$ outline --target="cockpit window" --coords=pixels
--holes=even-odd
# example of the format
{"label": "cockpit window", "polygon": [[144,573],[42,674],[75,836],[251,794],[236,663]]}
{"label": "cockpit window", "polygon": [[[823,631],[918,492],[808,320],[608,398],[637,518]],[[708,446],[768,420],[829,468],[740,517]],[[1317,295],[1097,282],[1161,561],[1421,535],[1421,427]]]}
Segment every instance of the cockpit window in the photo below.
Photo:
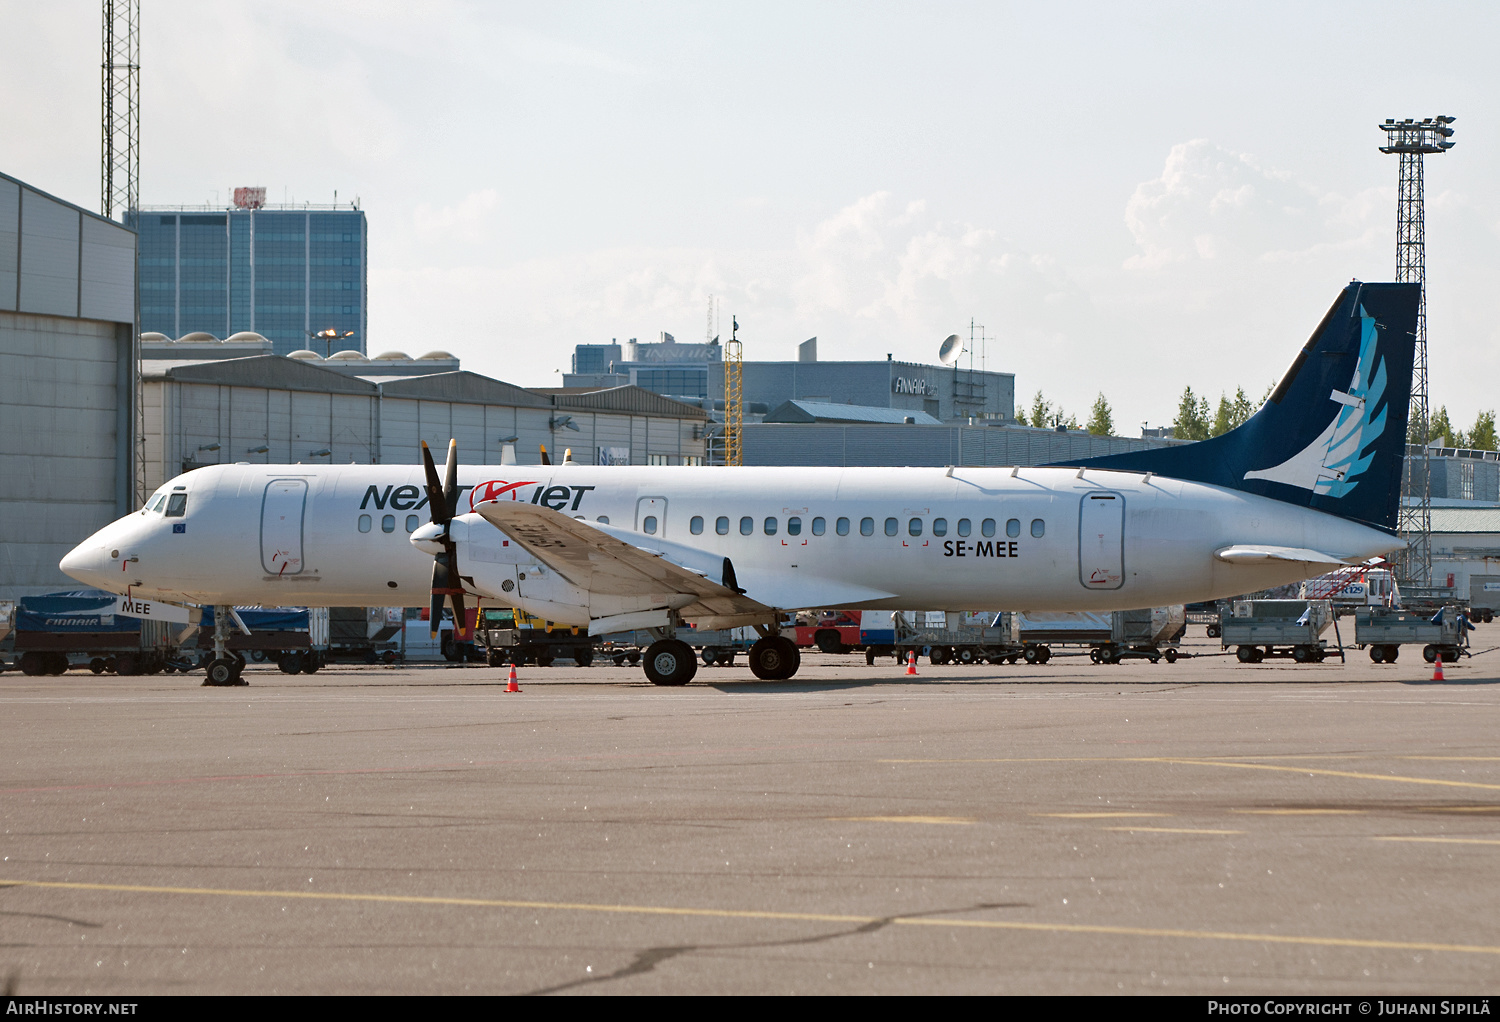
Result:
{"label": "cockpit window", "polygon": [[166,493],[162,492],[155,495],[147,501],[146,505],[142,509],[142,513],[149,512],[160,513],[166,500]]}
{"label": "cockpit window", "polygon": [[187,503],[187,493],[172,493],[168,498],[165,513],[165,517],[184,517]]}

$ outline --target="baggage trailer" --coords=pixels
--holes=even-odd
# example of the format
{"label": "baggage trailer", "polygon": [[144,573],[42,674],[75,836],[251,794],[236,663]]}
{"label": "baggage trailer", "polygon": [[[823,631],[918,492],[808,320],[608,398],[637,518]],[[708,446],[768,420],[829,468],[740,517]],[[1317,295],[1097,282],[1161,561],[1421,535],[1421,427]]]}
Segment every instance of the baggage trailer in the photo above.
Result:
{"label": "baggage trailer", "polygon": [[377,662],[394,663],[403,658],[400,648],[400,634],[404,625],[404,607],[329,607],[328,611],[329,621],[328,650],[324,657],[329,661],[360,662],[372,664]]}
{"label": "baggage trailer", "polygon": [[1355,644],[1368,648],[1372,662],[1395,663],[1402,645],[1423,643],[1423,659],[1432,664],[1440,654],[1445,662],[1456,662],[1460,657],[1469,655],[1466,639],[1466,619],[1458,605],[1449,605],[1436,623],[1427,613],[1394,608],[1369,608],[1356,613]]}
{"label": "baggage trailer", "polygon": [[1109,643],[1090,649],[1090,659],[1097,663],[1117,664],[1127,659],[1149,659],[1153,664],[1164,658],[1168,664],[1176,662],[1180,655],[1177,648],[1186,630],[1186,611],[1183,605],[1169,606],[1112,612]]}
{"label": "baggage trailer", "polygon": [[1500,575],[1470,575],[1469,612],[1471,622],[1492,623],[1496,612],[1500,612]]}
{"label": "baggage trailer", "polygon": [[1334,652],[1344,661],[1341,639],[1332,648],[1321,636],[1331,625],[1338,639],[1338,627],[1330,600],[1241,600],[1233,602],[1232,613],[1221,618],[1221,642],[1224,649],[1235,648],[1240,663],[1258,663],[1269,658],[1290,658],[1299,663],[1320,663]]}
{"label": "baggage trailer", "polygon": [[932,664],[988,662],[994,664],[1005,662],[1014,663],[1023,657],[1024,650],[1014,639],[1013,615],[1007,612],[865,611],[862,615],[861,642],[864,646],[867,664],[872,665],[880,656],[893,656],[903,662],[912,654],[928,656]]}
{"label": "baggage trailer", "polygon": [[122,675],[152,674],[177,667],[170,659],[175,633],[184,627],[165,621],[132,617],[115,613],[119,596],[100,590],[78,590],[22,598],[17,605],[14,634],[20,669],[26,675],[62,675],[80,659],[97,675],[109,671]]}

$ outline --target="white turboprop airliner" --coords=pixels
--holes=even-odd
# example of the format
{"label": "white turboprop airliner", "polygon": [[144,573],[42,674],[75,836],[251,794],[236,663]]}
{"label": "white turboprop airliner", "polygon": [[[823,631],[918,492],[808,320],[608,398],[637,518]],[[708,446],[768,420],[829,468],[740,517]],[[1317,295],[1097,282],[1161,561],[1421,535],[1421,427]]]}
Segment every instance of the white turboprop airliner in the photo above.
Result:
{"label": "white turboprop airliner", "polygon": [[[671,636],[675,625],[758,626],[764,635],[749,654],[759,678],[789,679],[799,666],[797,647],[776,631],[782,612],[805,608],[1102,611],[1214,599],[1294,581],[1394,551],[1419,285],[1353,283],[1343,291],[1265,406],[1241,428],[1201,443],[1038,468],[797,468],[518,466],[459,467],[453,443],[441,483],[424,444],[424,466],[225,465],[192,471],[163,484],[142,510],[101,529],[62,559],[62,570],[82,582],[138,598],[217,608],[220,621],[232,605],[390,605],[432,600],[434,629],[445,597],[461,627],[466,597],[600,632],[658,629],[643,662],[656,684],[685,684],[696,671],[693,650]],[[208,671],[211,684],[235,684],[239,662],[225,655],[221,638]]]}

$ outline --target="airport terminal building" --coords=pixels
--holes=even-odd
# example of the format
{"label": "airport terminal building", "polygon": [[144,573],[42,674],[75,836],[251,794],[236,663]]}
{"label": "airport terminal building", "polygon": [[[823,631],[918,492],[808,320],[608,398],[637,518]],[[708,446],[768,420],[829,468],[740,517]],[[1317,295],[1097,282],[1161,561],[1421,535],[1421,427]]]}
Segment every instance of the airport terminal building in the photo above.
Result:
{"label": "airport terminal building", "polygon": [[[141,330],[178,338],[198,331],[225,338],[238,332],[254,332],[270,340],[277,355],[315,346],[324,356],[345,349],[366,352],[367,320],[367,225],[364,211],[351,204],[265,207],[248,203],[242,206],[151,206],[127,213],[126,224],[138,230],[140,241]],[[329,331],[337,337],[312,339],[310,335]]]}

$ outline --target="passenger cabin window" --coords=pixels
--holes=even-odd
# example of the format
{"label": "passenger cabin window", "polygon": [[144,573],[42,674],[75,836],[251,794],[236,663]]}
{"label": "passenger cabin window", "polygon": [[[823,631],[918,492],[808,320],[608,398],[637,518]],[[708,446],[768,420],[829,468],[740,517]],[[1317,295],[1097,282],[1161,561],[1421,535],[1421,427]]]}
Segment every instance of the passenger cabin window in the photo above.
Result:
{"label": "passenger cabin window", "polygon": [[657,531],[658,521],[656,516],[646,516],[643,521],[642,525],[643,531],[647,534],[655,534]]}
{"label": "passenger cabin window", "polygon": [[727,535],[729,531],[729,520],[727,516],[719,516],[716,520],[716,533],[719,535]]}
{"label": "passenger cabin window", "polygon": [[420,522],[420,518],[415,515],[407,515],[405,522],[405,531],[409,534],[414,533],[419,526]]}
{"label": "passenger cabin window", "polygon": [[824,535],[826,528],[826,520],[821,517],[816,517],[812,520],[811,529],[813,535],[818,536]]}
{"label": "passenger cabin window", "polygon": [[1045,521],[1040,519],[1034,519],[1031,524],[1031,535],[1036,538],[1042,538],[1045,533]]}
{"label": "passenger cabin window", "polygon": [[946,536],[948,529],[948,524],[945,518],[935,518],[932,524],[932,534],[936,537]]}
{"label": "passenger cabin window", "polygon": [[693,516],[690,521],[690,532],[694,535],[698,535],[702,533],[704,529],[704,520],[702,516]]}
{"label": "passenger cabin window", "polygon": [[369,533],[373,525],[372,517],[367,514],[361,514],[358,518],[358,530],[362,533]]}
{"label": "passenger cabin window", "polygon": [[749,516],[745,516],[740,519],[739,530],[742,535],[748,536],[753,534],[753,526],[754,528],[753,518]]}
{"label": "passenger cabin window", "polygon": [[165,513],[165,517],[184,517],[187,504],[187,494],[174,492],[168,498]]}
{"label": "passenger cabin window", "polygon": [[899,531],[899,522],[897,518],[893,517],[888,517],[884,523],[884,531],[886,536],[893,537],[897,535]]}
{"label": "passenger cabin window", "polygon": [[971,524],[970,520],[965,518],[958,521],[957,526],[957,534],[962,537],[968,537],[971,533]]}
{"label": "passenger cabin window", "polygon": [[1009,519],[1006,524],[1006,535],[1011,538],[1016,538],[1020,536],[1021,527],[1019,519]]}
{"label": "passenger cabin window", "polygon": [[983,536],[987,538],[992,537],[996,534],[996,524],[995,520],[986,518],[981,522],[981,532]]}
{"label": "passenger cabin window", "polygon": [[608,516],[598,516],[596,520],[600,523],[605,524],[610,524],[610,520]]}
{"label": "passenger cabin window", "polygon": [[836,533],[840,536],[847,536],[850,531],[850,520],[846,517],[839,517],[836,522]]}
{"label": "passenger cabin window", "polygon": [[913,517],[909,520],[908,527],[909,535],[916,537],[922,536],[923,530],[923,523],[922,519]]}
{"label": "passenger cabin window", "polygon": [[383,532],[392,534],[395,530],[395,516],[391,515],[385,515],[382,519],[381,527]]}
{"label": "passenger cabin window", "polygon": [[868,537],[874,535],[874,519],[870,517],[861,518],[860,529],[861,535]]}
{"label": "passenger cabin window", "polygon": [[778,520],[774,517],[768,517],[764,519],[764,533],[767,535],[776,535],[778,527]]}
{"label": "passenger cabin window", "polygon": [[789,517],[787,524],[787,535],[794,536],[800,535],[802,525],[800,517]]}

